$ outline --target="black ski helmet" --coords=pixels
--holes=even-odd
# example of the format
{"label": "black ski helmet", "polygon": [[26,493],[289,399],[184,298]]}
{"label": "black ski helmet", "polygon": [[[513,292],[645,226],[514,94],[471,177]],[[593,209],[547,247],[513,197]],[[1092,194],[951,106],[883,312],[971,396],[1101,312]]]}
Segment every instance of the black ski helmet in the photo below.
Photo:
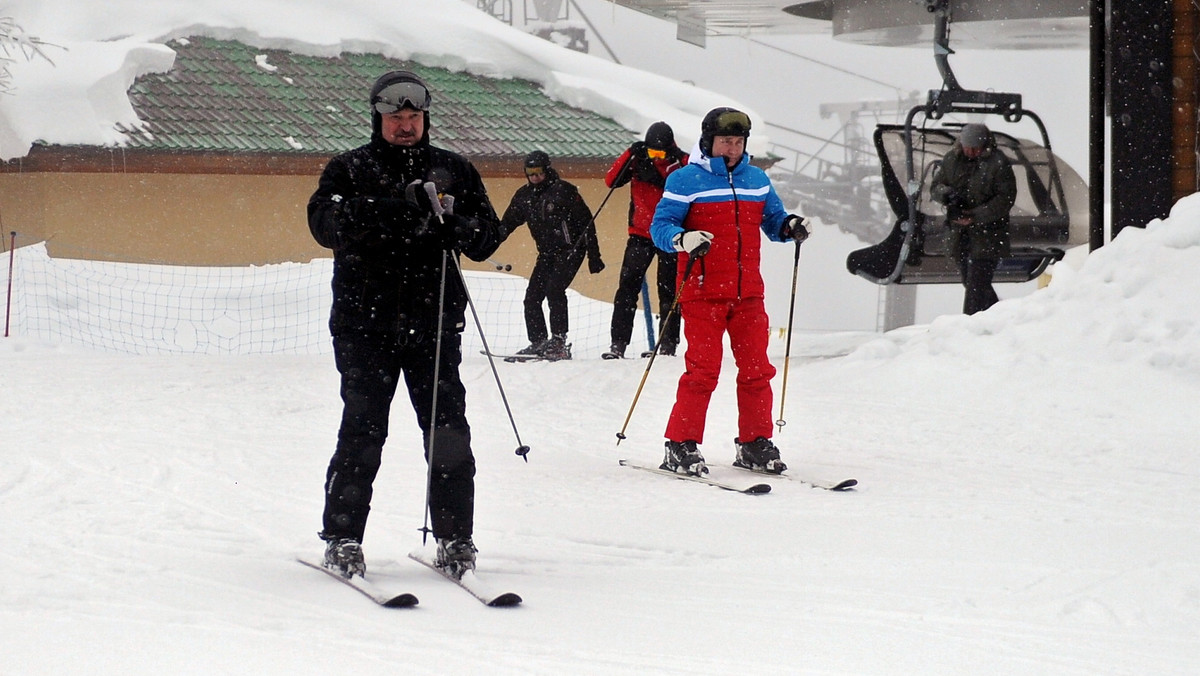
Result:
{"label": "black ski helmet", "polygon": [[524,160],[524,166],[526,169],[533,168],[541,168],[543,169],[551,167],[551,160],[547,153],[540,150],[536,150],[529,153]]}
{"label": "black ski helmet", "polygon": [[712,110],[704,117],[701,127],[700,148],[704,155],[711,157],[713,138],[717,136],[741,136],[747,139],[750,134],[751,124],[749,116],[743,112],[729,107],[720,107]]}
{"label": "black ski helmet", "polygon": [[421,142],[428,141],[429,125],[429,110],[432,100],[427,84],[419,76],[409,71],[398,70],[386,73],[378,78],[371,88],[369,103],[371,112],[373,137],[381,134],[381,115],[407,107],[424,112],[424,126],[425,132]]}
{"label": "black ski helmet", "polygon": [[667,150],[675,145],[675,141],[672,128],[665,122],[659,121],[652,124],[646,131],[644,140],[647,147],[658,150]]}

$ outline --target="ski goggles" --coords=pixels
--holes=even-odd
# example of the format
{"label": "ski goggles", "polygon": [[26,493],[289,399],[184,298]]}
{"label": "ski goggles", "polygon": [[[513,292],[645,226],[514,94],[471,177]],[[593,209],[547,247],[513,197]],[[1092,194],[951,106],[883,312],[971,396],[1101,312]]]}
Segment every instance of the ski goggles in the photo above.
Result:
{"label": "ski goggles", "polygon": [[418,82],[408,81],[399,81],[384,88],[376,95],[372,103],[375,110],[384,115],[395,113],[406,106],[419,111],[428,111],[431,103],[431,96],[428,90]]}
{"label": "ski goggles", "polygon": [[724,112],[717,116],[716,122],[714,126],[714,136],[748,136],[751,128],[751,123],[748,115],[740,111],[733,110]]}
{"label": "ski goggles", "polygon": [[648,157],[651,159],[662,159],[666,157],[666,150],[662,150],[650,148],[648,148],[646,152]]}
{"label": "ski goggles", "polygon": [[531,167],[525,169],[525,174],[527,177],[538,176],[543,175],[545,172],[544,168],[538,167]]}

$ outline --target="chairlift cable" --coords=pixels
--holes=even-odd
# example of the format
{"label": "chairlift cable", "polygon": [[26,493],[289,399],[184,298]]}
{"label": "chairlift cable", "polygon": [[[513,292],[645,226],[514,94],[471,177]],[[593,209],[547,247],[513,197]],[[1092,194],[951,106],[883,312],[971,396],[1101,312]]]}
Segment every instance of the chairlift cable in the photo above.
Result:
{"label": "chairlift cable", "polygon": [[838,66],[774,45],[749,37],[742,37],[747,41],[758,45],[763,46],[830,69],[845,74],[876,84],[893,89],[899,94],[903,95],[904,89],[894,85],[854,71]]}

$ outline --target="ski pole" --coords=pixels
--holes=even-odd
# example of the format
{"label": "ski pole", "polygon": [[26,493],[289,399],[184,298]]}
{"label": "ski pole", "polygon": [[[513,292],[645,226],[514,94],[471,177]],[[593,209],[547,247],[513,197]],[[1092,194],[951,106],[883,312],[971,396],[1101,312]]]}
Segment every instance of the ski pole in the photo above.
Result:
{"label": "ski pole", "polygon": [[[452,260],[469,306],[491,368],[518,444],[515,453],[527,462],[530,448],[522,443],[514,418],[501,382],[477,312],[469,291],[461,265],[457,255],[457,246],[453,254],[443,250],[442,287],[441,291],[442,297],[439,302],[438,352],[440,348],[442,313],[442,305],[444,301],[446,258]],[[422,185],[429,197],[440,223],[444,223],[443,214],[447,212],[438,196],[435,184],[427,181]],[[453,202],[449,202],[452,210]]]}
{"label": "ski pole", "polygon": [[780,398],[780,412],[776,424],[779,431],[786,423],[784,416],[784,409],[790,360],[791,341],[797,286],[797,279],[801,242],[797,241],[795,245],[795,251],[787,331],[787,338]]}
{"label": "ski pole", "polygon": [[[689,255],[683,277],[673,303],[663,323],[664,327],[670,317],[678,311],[683,288],[690,277],[695,261],[707,253],[710,245],[706,242]],[[621,430],[617,434],[617,445],[626,438],[625,433],[649,373],[658,354],[661,341],[659,341],[651,354],[643,373]]]}
{"label": "ski pole", "polygon": [[592,224],[594,228],[595,221],[598,217],[601,212],[609,199],[614,192],[616,188],[615,186],[608,191],[608,192],[597,209],[592,216]]}
{"label": "ski pole", "polygon": [[479,315],[467,286],[461,265],[456,256],[451,256],[463,287],[465,296],[478,332],[504,407],[518,445],[514,454],[521,456],[527,463],[530,447],[524,444],[521,440],[515,419],[500,378],[493,355],[486,338]]}
{"label": "ski pole", "polygon": [[444,313],[447,259],[450,254],[443,249],[440,278],[437,332],[435,343],[435,354],[433,376],[432,400],[426,449],[427,471],[426,493],[423,525],[421,529],[422,535],[422,546],[426,544],[430,532],[430,504],[434,459],[434,452],[437,422],[437,411],[440,377],[440,361],[442,346],[442,333],[444,321]]}

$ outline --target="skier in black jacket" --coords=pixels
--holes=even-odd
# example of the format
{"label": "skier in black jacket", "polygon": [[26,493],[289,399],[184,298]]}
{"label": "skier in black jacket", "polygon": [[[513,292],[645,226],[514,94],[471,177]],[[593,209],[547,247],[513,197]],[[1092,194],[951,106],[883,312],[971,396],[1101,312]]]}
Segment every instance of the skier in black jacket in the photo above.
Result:
{"label": "skier in black jacket", "polygon": [[[586,255],[590,274],[598,274],[604,269],[592,215],[576,186],[560,178],[544,151],[530,152],[524,162],[527,183],[516,191],[501,220],[501,229],[505,238],[521,225],[527,222],[538,252],[536,263],[530,276],[524,300],[524,316],[530,345],[516,354],[536,356],[550,360],[571,359],[570,345],[566,343],[569,321],[566,290],[573,281]],[[549,305],[549,338],[542,308],[543,299]]]}
{"label": "skier in black jacket", "polygon": [[334,254],[330,327],[344,406],[337,444],[326,476],[322,539],[326,541],[325,565],[348,578],[366,572],[361,546],[382,449],[387,436],[390,406],[402,373],[424,439],[426,458],[433,464],[428,495],[432,532],[438,543],[438,563],[458,576],[474,567],[476,549],[472,540],[475,466],[465,412],[465,389],[459,376],[466,293],[453,259],[461,253],[478,262],[487,259],[500,244],[499,223],[477,170],[464,157],[429,144],[429,108],[432,100],[425,82],[409,71],[392,71],[381,76],[370,90],[372,131],[371,142],[330,159],[308,204],[309,226],[315,240]]}

